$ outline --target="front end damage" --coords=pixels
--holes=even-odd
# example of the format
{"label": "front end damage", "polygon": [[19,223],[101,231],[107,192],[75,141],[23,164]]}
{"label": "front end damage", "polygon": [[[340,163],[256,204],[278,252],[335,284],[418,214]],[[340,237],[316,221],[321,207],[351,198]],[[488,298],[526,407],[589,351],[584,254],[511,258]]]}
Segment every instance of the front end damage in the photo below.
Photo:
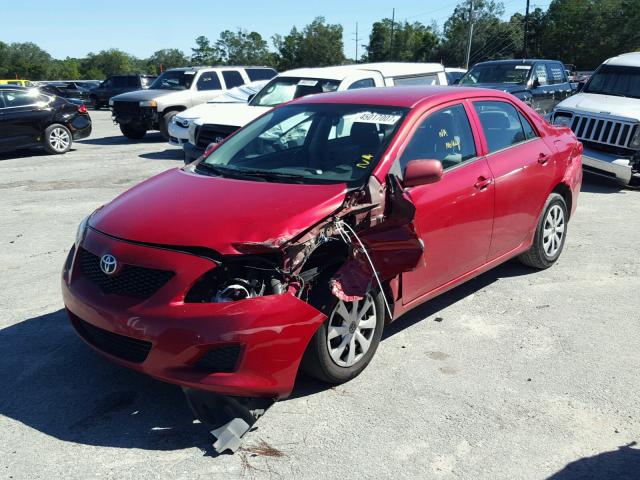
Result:
{"label": "front end damage", "polygon": [[[361,300],[369,290],[380,290],[385,300],[389,322],[393,317],[393,305],[401,293],[397,282],[393,282],[400,274],[416,267],[422,255],[423,245],[413,226],[415,208],[396,177],[390,175],[384,187],[373,175],[365,188],[349,191],[343,205],[331,215],[292,238],[279,238],[267,242],[234,244],[234,248],[243,254],[221,257],[218,266],[207,273],[192,288],[184,302],[233,302],[271,295],[288,294],[308,303],[316,309],[311,300],[313,289],[329,287],[332,294],[344,301]],[[217,440],[214,446],[218,451],[235,450],[240,444],[241,438],[276,399],[225,397],[218,394],[189,389],[184,389],[195,416],[209,426]]]}

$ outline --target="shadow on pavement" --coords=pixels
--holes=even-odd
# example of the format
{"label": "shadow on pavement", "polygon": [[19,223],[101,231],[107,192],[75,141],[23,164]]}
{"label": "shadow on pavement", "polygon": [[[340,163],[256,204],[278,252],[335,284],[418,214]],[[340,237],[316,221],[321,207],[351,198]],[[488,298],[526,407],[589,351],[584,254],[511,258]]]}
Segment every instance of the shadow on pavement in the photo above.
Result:
{"label": "shadow on pavement", "polygon": [[581,192],[606,194],[619,193],[627,188],[614,180],[587,172],[584,172],[582,187]]}
{"label": "shadow on pavement", "polygon": [[76,143],[79,143],[93,145],[125,145],[134,144],[157,143],[165,143],[166,141],[159,132],[149,132],[141,139],[137,140],[128,138],[123,135],[119,135],[107,137],[89,138],[77,141]]}
{"label": "shadow on pavement", "polygon": [[589,457],[585,457],[570,463],[565,468],[547,478],[549,480],[636,480],[640,478],[640,449],[634,448],[630,448],[636,445],[636,441],[627,445],[621,446],[616,450],[602,453]]}
{"label": "shadow on pavement", "polygon": [[138,156],[141,158],[155,160],[177,160],[184,161],[184,154],[182,149],[175,148],[171,148],[160,151],[141,154]]}

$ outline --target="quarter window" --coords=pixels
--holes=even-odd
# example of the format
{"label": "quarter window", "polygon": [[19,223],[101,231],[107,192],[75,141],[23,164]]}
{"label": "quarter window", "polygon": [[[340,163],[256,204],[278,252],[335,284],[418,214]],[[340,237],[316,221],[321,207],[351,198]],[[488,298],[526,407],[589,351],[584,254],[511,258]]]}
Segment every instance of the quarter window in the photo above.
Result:
{"label": "quarter window", "polygon": [[230,89],[244,84],[244,81],[241,75],[238,71],[223,71],[222,73],[227,89]]}
{"label": "quarter window", "polygon": [[400,77],[394,78],[394,85],[399,86],[424,85],[439,85],[438,76],[435,74],[426,74],[424,75],[419,75],[408,77]]}
{"label": "quarter window", "polygon": [[450,168],[477,156],[472,132],[466,112],[462,105],[455,105],[438,111],[429,115],[416,130],[400,158],[400,167],[403,172],[407,163],[412,160],[422,160],[433,159],[441,161],[445,169]]}
{"label": "quarter window", "polygon": [[494,101],[480,101],[473,104],[480,120],[490,153],[503,149],[521,142],[529,138],[525,132],[526,128],[530,129],[529,135],[536,136],[530,124],[519,113],[514,106],[506,102]]}
{"label": "quarter window", "polygon": [[199,78],[196,85],[197,90],[201,91],[212,90],[222,90],[220,80],[217,73],[213,71],[202,73],[202,75]]}
{"label": "quarter window", "polygon": [[375,87],[375,83],[373,79],[369,78],[358,80],[357,80],[348,87],[348,90],[363,88]]}
{"label": "quarter window", "polygon": [[518,113],[522,127],[523,127],[524,133],[526,140],[527,140],[538,137],[537,133],[535,131],[528,120],[521,114],[523,113],[518,112]]}

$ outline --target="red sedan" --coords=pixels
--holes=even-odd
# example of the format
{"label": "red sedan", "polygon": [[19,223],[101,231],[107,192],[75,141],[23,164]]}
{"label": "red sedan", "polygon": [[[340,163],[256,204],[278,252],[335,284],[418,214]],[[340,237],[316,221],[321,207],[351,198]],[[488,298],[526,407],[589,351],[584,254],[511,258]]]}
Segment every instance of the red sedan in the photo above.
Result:
{"label": "red sedan", "polygon": [[289,395],[300,367],[325,382],[340,383],[355,377],[368,365],[377,348],[385,325],[410,309],[513,257],[535,268],[549,268],[560,256],[581,184],[581,145],[569,129],[550,125],[513,96],[492,90],[439,87],[360,89],[308,97],[271,110],[184,168],[169,170],[138,185],[91,214],[80,226],[62,273],[63,298],[73,326],[87,343],[117,363],[184,387],[235,396],[280,398]]}

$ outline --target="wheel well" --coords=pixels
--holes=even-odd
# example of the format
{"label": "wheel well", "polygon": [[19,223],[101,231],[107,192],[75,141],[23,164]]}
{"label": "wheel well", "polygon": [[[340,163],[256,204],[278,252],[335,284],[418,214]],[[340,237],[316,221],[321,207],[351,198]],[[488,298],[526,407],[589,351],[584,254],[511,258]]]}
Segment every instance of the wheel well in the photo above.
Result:
{"label": "wheel well", "polygon": [[186,107],[182,106],[172,106],[164,109],[161,114],[163,116],[170,112],[174,111],[179,112],[186,110]]}
{"label": "wheel well", "polygon": [[564,183],[560,183],[553,189],[552,193],[556,193],[562,196],[567,206],[568,215],[570,216],[572,211],[572,193],[570,188]]}

